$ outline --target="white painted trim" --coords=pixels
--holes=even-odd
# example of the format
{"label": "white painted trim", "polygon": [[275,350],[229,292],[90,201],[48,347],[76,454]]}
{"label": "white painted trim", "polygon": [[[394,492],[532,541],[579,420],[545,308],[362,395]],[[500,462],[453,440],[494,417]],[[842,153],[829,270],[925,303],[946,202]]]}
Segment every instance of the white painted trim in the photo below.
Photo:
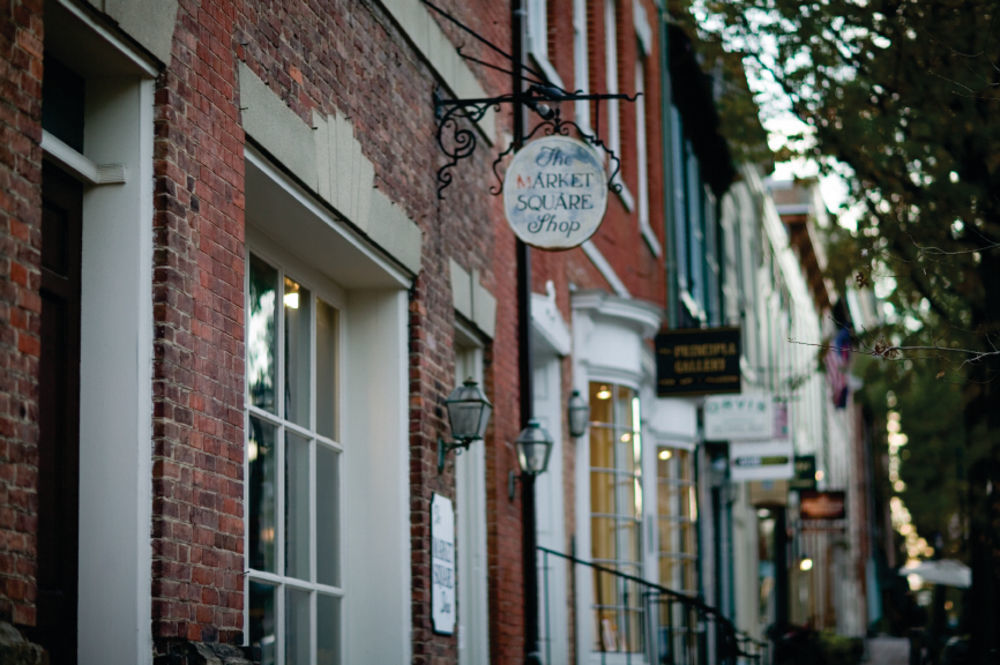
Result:
{"label": "white painted trim", "polygon": [[641,52],[644,56],[648,56],[652,53],[653,33],[645,9],[640,2],[636,1],[633,4],[633,23],[640,47]]}
{"label": "white painted trim", "polygon": [[565,88],[563,81],[554,66],[546,55],[541,55],[533,51],[529,54],[549,82],[561,88]]}
{"label": "white painted trim", "polygon": [[[573,23],[574,89],[578,90],[585,94],[589,91],[589,69],[588,56],[589,50],[586,13],[586,0],[573,0]],[[590,121],[589,102],[581,100],[574,103],[574,114],[578,126],[587,133],[594,134],[589,129]]]}
{"label": "white painted trim", "polygon": [[43,129],[41,145],[45,157],[66,171],[75,178],[84,184],[96,186],[114,184],[122,184],[126,182],[126,170],[124,164],[97,164],[49,132]]}
{"label": "white painted trim", "polygon": [[[620,187],[616,193],[624,206],[627,212],[632,213],[635,209],[635,200],[628,187],[622,178],[620,170],[615,176],[612,182]],[[619,150],[614,152],[621,161],[621,154]]]}
{"label": "white painted trim", "polygon": [[[476,665],[489,662],[489,600],[487,531],[486,465],[485,444],[476,444],[454,459],[455,469],[455,489],[458,592],[458,649],[459,665]],[[469,377],[482,384],[482,343],[474,331],[460,322],[455,323],[455,386]]]}
{"label": "white painted trim", "polygon": [[[153,180],[153,80],[125,76],[88,79],[85,139],[95,160],[121,161],[138,176],[117,187],[92,187],[84,193],[81,286],[79,574],[78,654],[81,662],[102,662],[111,665],[148,665],[152,660],[151,605],[152,553],[150,543],[152,500],[152,374],[154,329],[152,312]],[[108,652],[109,641],[118,647]]]}
{"label": "white painted trim", "polygon": [[533,330],[544,343],[556,354],[560,356],[568,356],[572,350],[572,340],[570,330],[556,304],[554,290],[547,295],[531,293],[531,317]]}
{"label": "white painted trim", "polygon": [[[153,485],[152,471],[153,367],[153,342],[155,335],[152,295],[153,267],[154,167],[154,126],[155,82],[151,79],[145,79],[139,85],[139,153],[138,160],[139,214],[139,246],[137,252],[139,279],[136,286],[138,299],[136,311],[138,322],[138,339],[136,343],[138,400],[140,406],[136,421],[137,439],[140,443],[137,474],[138,485],[137,532],[141,535],[151,533]],[[140,653],[136,657],[136,665],[149,665],[152,661],[151,650],[145,647],[152,644],[152,547],[140,547],[138,554],[137,605],[137,628]],[[144,454],[142,442],[146,442]]]}
{"label": "white painted trim", "polygon": [[132,64],[139,68],[148,78],[155,78],[159,73],[159,69],[156,63],[138,52],[102,25],[93,19],[89,13],[83,9],[75,2],[71,0],[57,0],[59,4],[83,24],[83,29],[88,29],[94,33],[117,51]]}
{"label": "white painted trim", "polygon": [[574,313],[579,312],[593,318],[609,319],[632,328],[644,338],[651,338],[659,329],[666,316],[659,306],[641,300],[619,297],[600,290],[576,291],[572,297],[572,308]]}
{"label": "white painted trim", "polygon": [[370,247],[367,241],[352,230],[325,208],[317,203],[309,194],[251,146],[247,145],[245,149],[245,156],[247,163],[255,168],[281,188],[286,193],[293,198],[296,203],[335,233],[354,250],[363,254],[391,279],[404,288],[409,288],[411,281],[409,276]]}
{"label": "white painted trim", "polygon": [[609,283],[617,295],[627,298],[631,297],[627,288],[615,272],[613,267],[603,256],[593,243],[589,240],[580,246],[584,252],[601,274]]}

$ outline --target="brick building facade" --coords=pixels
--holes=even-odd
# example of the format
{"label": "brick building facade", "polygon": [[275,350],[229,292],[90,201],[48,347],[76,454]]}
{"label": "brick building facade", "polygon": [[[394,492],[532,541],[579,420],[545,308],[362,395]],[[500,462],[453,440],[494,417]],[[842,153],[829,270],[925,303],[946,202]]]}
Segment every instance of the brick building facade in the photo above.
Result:
{"label": "brick building facade", "polygon": [[[667,10],[656,0],[525,0],[525,62],[539,79],[579,93],[621,93],[630,99],[560,102],[560,114],[600,140],[622,161],[602,227],[583,246],[563,252],[531,251],[531,303],[519,302],[516,239],[505,220],[491,165],[515,132],[509,105],[464,124],[479,142],[439,198],[435,176],[443,161],[434,98],[488,98],[510,92],[510,73],[477,64],[498,57],[437,9],[417,0],[315,0],[281,3],[246,0],[13,0],[0,6],[0,132],[0,320],[0,616],[61,663],[201,662],[210,651],[232,661],[344,663],[523,663],[533,624],[540,624],[545,662],[585,662],[601,651],[638,652],[639,609],[617,590],[609,598],[586,569],[543,563],[538,617],[526,617],[523,504],[507,491],[522,423],[519,306],[530,306],[533,412],[555,440],[551,467],[536,480],[538,544],[696,594],[693,491],[696,403],[657,398],[652,336],[677,316],[682,296],[697,324],[719,324],[708,266],[697,283],[677,285],[677,252],[688,252],[685,223],[708,229],[732,174],[728,153],[711,142],[686,143],[679,119],[716,139],[713,122],[692,122],[701,107],[674,100],[669,69],[691,67],[669,49]],[[438,441],[451,438],[444,400],[465,376],[477,380],[494,407],[484,440],[438,463]],[[456,611],[435,615],[431,507],[439,495],[455,508]],[[495,45],[511,45],[512,7],[506,3],[441,0],[436,5]],[[575,388],[591,402],[591,430],[577,439],[568,434],[565,404]],[[657,487],[679,488],[659,503]],[[528,113],[528,131],[542,119]]]}
{"label": "brick building facade", "polygon": [[[7,2],[0,17],[3,54],[3,250],[2,521],[0,616],[50,651],[52,662],[147,662],[200,645],[246,645],[253,659],[324,662],[455,662],[460,647],[455,629],[434,631],[430,614],[430,505],[433,492],[456,500],[456,462],[437,468],[437,440],[449,436],[443,405],[461,370],[475,373],[495,406],[474,490],[482,505],[481,575],[493,608],[480,632],[494,637],[483,645],[498,663],[523,652],[519,510],[506,499],[506,473],[516,462],[509,444],[519,429],[513,240],[486,191],[489,156],[483,149],[442,202],[434,194],[439,155],[432,95],[437,88],[462,96],[496,95],[506,78],[462,63],[455,51],[456,30],[418,2],[53,2]],[[462,19],[496,43],[509,43],[509,8],[479,2]],[[508,119],[490,115],[478,127],[486,144],[500,144]],[[459,345],[472,365],[455,369]],[[278,317],[276,288],[286,289]]]}

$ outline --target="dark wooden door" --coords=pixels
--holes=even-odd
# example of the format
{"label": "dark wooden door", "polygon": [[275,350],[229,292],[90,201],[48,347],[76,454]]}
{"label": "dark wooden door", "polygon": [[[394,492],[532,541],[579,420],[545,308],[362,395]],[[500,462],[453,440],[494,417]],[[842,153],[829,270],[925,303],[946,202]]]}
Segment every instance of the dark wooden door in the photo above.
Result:
{"label": "dark wooden door", "polygon": [[77,651],[79,440],[80,310],[82,206],[82,185],[56,168],[46,164],[43,169],[43,201],[41,297],[42,301],[39,411],[38,609],[36,640],[49,651],[51,665],[75,664]]}

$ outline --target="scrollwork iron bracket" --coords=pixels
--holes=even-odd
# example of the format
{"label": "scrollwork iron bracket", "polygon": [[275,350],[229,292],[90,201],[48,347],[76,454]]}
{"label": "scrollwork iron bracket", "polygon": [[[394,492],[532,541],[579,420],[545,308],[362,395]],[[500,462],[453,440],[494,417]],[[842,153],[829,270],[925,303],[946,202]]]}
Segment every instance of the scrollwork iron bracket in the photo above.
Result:
{"label": "scrollwork iron bracket", "polygon": [[[631,96],[619,93],[586,94],[579,90],[571,92],[547,82],[543,74],[523,65],[519,65],[523,79],[528,85],[526,89],[494,97],[461,99],[445,98],[438,89],[432,94],[437,124],[436,140],[447,161],[437,171],[437,197],[443,199],[443,191],[453,180],[452,170],[463,160],[474,154],[479,142],[477,124],[491,109],[499,111],[509,104],[515,111],[524,108],[529,109],[541,120],[532,129],[498,154],[491,166],[499,184],[490,187],[491,194],[498,195],[502,192],[502,177],[498,171],[499,163],[521,143],[540,133],[547,135],[569,135],[571,128],[585,142],[603,151],[608,157],[611,172],[608,187],[617,192],[622,188],[618,180],[621,159],[599,137],[600,102],[611,100],[635,101],[640,93]],[[561,118],[559,103],[579,101],[596,102],[594,132],[585,131],[578,123]],[[421,0],[425,5],[508,61],[513,62],[512,57],[446,12],[426,0]],[[457,46],[459,57],[480,65],[508,73],[513,72],[463,53],[463,46]]]}

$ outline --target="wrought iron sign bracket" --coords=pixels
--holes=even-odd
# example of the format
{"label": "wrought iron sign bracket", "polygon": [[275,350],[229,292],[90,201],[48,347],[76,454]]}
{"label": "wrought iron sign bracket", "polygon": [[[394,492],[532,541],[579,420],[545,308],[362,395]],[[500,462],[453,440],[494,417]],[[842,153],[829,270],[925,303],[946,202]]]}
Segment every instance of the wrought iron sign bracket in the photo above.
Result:
{"label": "wrought iron sign bracket", "polygon": [[[426,0],[420,0],[428,7],[521,70],[523,80],[529,84],[526,89],[488,98],[453,99],[444,97],[438,88],[432,95],[437,123],[436,140],[447,161],[437,171],[437,197],[443,199],[443,191],[453,180],[452,170],[462,160],[471,157],[477,148],[479,139],[475,125],[492,109],[499,112],[505,105],[510,105],[516,113],[518,109],[527,108],[540,118],[540,122],[522,137],[518,137],[493,160],[492,168],[498,183],[489,188],[493,195],[502,193],[503,181],[498,169],[501,161],[523,142],[539,134],[550,135],[569,135],[571,128],[582,140],[606,153],[610,165],[609,188],[617,193],[622,189],[617,177],[620,170],[620,158],[599,138],[600,116],[600,102],[610,100],[635,101],[641,92],[631,96],[620,93],[588,94],[579,90],[571,92],[547,82],[543,74],[522,64],[514,65],[513,57],[441,9]],[[593,133],[582,128],[576,122],[562,118],[559,106],[560,102],[595,101],[595,120]],[[513,74],[513,70],[503,68],[463,53],[463,46],[457,46],[457,52],[461,58],[485,67]]]}

